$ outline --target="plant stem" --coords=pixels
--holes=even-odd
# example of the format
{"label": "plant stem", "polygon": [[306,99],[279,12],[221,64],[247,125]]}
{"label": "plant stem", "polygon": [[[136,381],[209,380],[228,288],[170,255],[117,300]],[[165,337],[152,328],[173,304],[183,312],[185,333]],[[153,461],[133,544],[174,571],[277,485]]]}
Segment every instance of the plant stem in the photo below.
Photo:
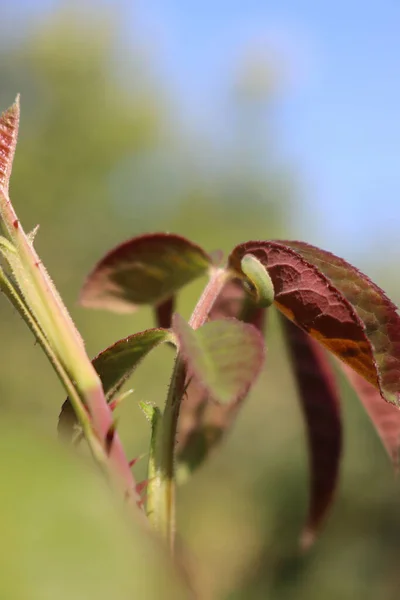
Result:
{"label": "plant stem", "polygon": [[[135,484],[128,464],[128,474],[126,471],[123,458],[120,454],[121,450],[114,439],[109,456],[105,453],[104,448],[94,430],[91,419],[79,393],[34,317],[29,308],[2,270],[0,268],[0,288],[20,314],[29,327],[51,363],[66,391],[82,428],[87,442],[94,459],[103,470],[114,478],[118,477],[119,485],[134,490],[134,501],[140,501],[139,495],[135,492]],[[92,405],[100,403],[93,399]]]}
{"label": "plant stem", "polygon": [[17,140],[20,114],[19,96],[13,106],[0,116],[0,140],[2,152],[0,154],[0,225],[7,237],[1,240],[1,253],[7,261],[12,271],[16,286],[2,273],[1,284],[10,299],[34,333],[41,344],[70,396],[73,406],[95,458],[102,466],[107,465],[109,474],[115,479],[129,499],[140,500],[130,468],[117,433],[113,431],[110,449],[107,443],[108,433],[113,430],[113,419],[111,409],[107,404],[101,382],[86,352],[83,341],[56,288],[43,265],[33,246],[33,236],[26,235],[10,200],[9,193],[9,182]]}
{"label": "plant stem", "polygon": [[[156,443],[154,484],[150,490],[152,495],[151,500],[152,511],[151,522],[153,526],[162,536],[168,544],[172,553],[174,552],[175,538],[175,462],[175,447],[180,407],[185,392],[186,382],[186,366],[178,350],[175,362],[160,428]],[[232,275],[224,269],[213,269],[208,283],[188,323],[195,329],[204,324],[215,301],[225,284]]]}
{"label": "plant stem", "polygon": [[195,308],[189,321],[189,325],[195,330],[205,323],[212,308],[223,287],[229,280],[236,275],[225,269],[219,268],[217,269],[212,269],[209,282],[202,294]]}

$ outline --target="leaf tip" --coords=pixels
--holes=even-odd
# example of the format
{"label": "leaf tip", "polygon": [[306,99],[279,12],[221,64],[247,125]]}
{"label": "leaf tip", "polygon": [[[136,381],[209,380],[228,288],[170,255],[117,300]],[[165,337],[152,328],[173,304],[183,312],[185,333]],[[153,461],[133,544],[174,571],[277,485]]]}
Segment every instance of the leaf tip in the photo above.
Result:
{"label": "leaf tip", "polygon": [[125,392],[116,397],[116,398],[109,403],[110,408],[113,412],[128,396],[130,396],[134,393],[134,389],[130,389]]}
{"label": "leaf tip", "polygon": [[132,468],[141,460],[147,455],[144,453],[142,453],[142,454],[129,461],[129,467]]}
{"label": "leaf tip", "polygon": [[1,114],[0,119],[0,188],[2,188],[8,192],[9,180],[10,178],[17,139],[20,113],[20,108],[19,93],[13,105]]}
{"label": "leaf tip", "polygon": [[33,245],[36,235],[39,229],[40,225],[38,224],[27,234],[28,240],[32,245]]}
{"label": "leaf tip", "polygon": [[143,401],[139,401],[139,406],[143,413],[146,419],[153,425],[154,423],[161,414],[161,412],[159,408],[153,404],[148,402]]}

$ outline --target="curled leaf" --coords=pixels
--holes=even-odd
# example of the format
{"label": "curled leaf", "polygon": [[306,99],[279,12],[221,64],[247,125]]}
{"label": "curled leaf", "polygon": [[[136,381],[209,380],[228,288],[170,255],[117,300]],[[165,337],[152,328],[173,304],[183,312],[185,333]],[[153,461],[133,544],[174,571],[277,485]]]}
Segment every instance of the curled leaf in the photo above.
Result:
{"label": "curled leaf", "polygon": [[308,335],[286,318],[282,316],[282,324],[296,380],[305,421],[308,440],[310,460],[310,498],[308,515],[301,539],[301,546],[305,549],[311,545],[329,509],[337,486],[342,446],[342,429],[340,411],[340,402],[333,371],[323,348]]}
{"label": "curled leaf", "polygon": [[[173,335],[166,329],[150,329],[132,335],[118,341],[95,357],[92,362],[102,382],[107,401],[109,402],[131,375],[147,354],[161,343],[173,340]],[[58,433],[70,441],[78,423],[73,409],[68,397],[62,406],[58,424]]]}
{"label": "curled leaf", "polygon": [[215,400],[224,404],[234,402],[246,395],[262,368],[264,357],[264,345],[262,337],[256,329],[252,326],[233,319],[216,321],[211,321],[194,330],[178,315],[174,315],[173,322],[173,330],[177,337],[181,351],[187,363],[189,374],[193,374],[211,397]]}
{"label": "curled leaf", "polygon": [[230,255],[229,266],[234,272],[243,277],[241,262],[244,256],[249,253],[254,256],[267,268],[275,289],[275,305],[289,318],[352,368],[378,389],[385,400],[399,404],[400,394],[400,319],[396,307],[379,287],[347,262],[329,253],[301,242],[275,241],[254,241],[237,246]]}
{"label": "curled leaf", "polygon": [[272,305],[274,300],[274,289],[273,284],[267,270],[261,262],[256,257],[251,254],[247,254],[242,258],[241,265],[242,271],[247,277],[251,286],[250,292],[254,290],[254,293],[256,303],[263,307],[268,307]]}
{"label": "curled leaf", "polygon": [[173,234],[156,233],[136,237],[114,248],[99,262],[87,278],[80,295],[80,301],[83,306],[104,309],[124,313],[133,312],[138,306],[143,304],[160,305],[181,288],[207,271],[211,264],[211,259],[199,246],[180,236]]}

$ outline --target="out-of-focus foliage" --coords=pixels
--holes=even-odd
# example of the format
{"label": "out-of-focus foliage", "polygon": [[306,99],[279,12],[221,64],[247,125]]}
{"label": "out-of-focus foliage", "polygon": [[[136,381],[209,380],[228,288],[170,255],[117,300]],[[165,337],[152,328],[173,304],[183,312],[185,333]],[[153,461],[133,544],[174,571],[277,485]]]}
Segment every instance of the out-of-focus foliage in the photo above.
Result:
{"label": "out-of-focus foliage", "polygon": [[[200,141],[183,127],[177,107],[142,52],[121,47],[117,22],[98,10],[78,13],[64,11],[34,25],[16,41],[5,35],[0,40],[0,102],[3,109],[10,105],[18,91],[23,95],[21,129],[11,184],[12,200],[26,229],[40,223],[36,246],[67,303],[93,355],[120,338],[152,325],[150,311],[144,309],[129,317],[78,309],[75,303],[83,279],[98,258],[120,241],[146,231],[166,230],[181,233],[211,251],[217,247],[227,251],[244,240],[293,236],[294,215],[293,176],[276,158],[277,140],[269,138],[261,149],[258,119],[268,118],[269,104],[258,94],[246,93],[246,73],[229,98],[231,133],[229,144],[217,139]],[[262,376],[227,440],[178,495],[178,526],[185,544],[192,550],[190,566],[200,584],[216,597],[289,600],[398,598],[399,583],[397,550],[400,533],[399,490],[392,480],[391,469],[363,411],[348,390],[344,407],[346,424],[344,465],[338,502],[317,546],[305,557],[298,556],[297,542],[306,509],[307,457],[304,429],[276,322],[272,314],[267,358],[268,372]],[[13,523],[26,510],[43,518],[41,500],[44,493],[46,511],[56,497],[61,530],[52,546],[39,528],[32,531],[28,514],[14,535],[25,541],[24,565],[39,555],[38,579],[48,574],[41,569],[47,553],[51,553],[49,584],[73,578],[62,563],[71,557],[69,543],[60,547],[71,517],[65,506],[65,496],[71,496],[72,509],[79,511],[76,496],[82,493],[82,532],[88,503],[107,523],[105,529],[92,534],[124,548],[131,545],[106,498],[99,500],[101,484],[82,492],[84,482],[60,451],[59,481],[54,442],[44,441],[44,450],[34,436],[17,434],[13,425],[2,444],[1,474],[4,487],[11,481],[1,519]],[[40,438],[54,437],[58,413],[65,394],[25,326],[1,298],[0,419],[10,413],[38,429]],[[171,349],[158,348],[139,368],[133,382],[135,392],[119,409],[118,425],[130,458],[146,451],[150,432],[135,400],[163,402],[172,361]],[[201,281],[190,285],[179,301],[178,311],[187,317],[201,289]],[[12,573],[12,551],[5,548],[0,580],[1,597],[11,598],[6,572]],[[131,550],[136,565],[129,573],[151,574],[152,559]],[[98,567],[94,576],[104,582],[108,549],[98,549]],[[122,580],[130,564],[128,556],[113,574]],[[150,588],[146,598],[167,597]],[[144,460],[138,466],[138,479],[144,471]],[[78,539],[79,553],[83,545],[91,541]],[[263,90],[273,95],[273,85]],[[65,486],[60,480],[66,469]]]}
{"label": "out-of-focus foliage", "polygon": [[81,599],[92,598],[98,600],[164,597],[165,589],[169,590],[169,598],[187,598],[187,590],[178,584],[177,574],[154,539],[149,536],[146,528],[121,509],[101,475],[90,470],[89,466],[72,459],[55,441],[41,439],[39,432],[33,433],[27,426],[9,419],[3,420],[0,429],[1,476],[5,483],[0,500],[3,551],[0,556],[0,597],[10,600]]}

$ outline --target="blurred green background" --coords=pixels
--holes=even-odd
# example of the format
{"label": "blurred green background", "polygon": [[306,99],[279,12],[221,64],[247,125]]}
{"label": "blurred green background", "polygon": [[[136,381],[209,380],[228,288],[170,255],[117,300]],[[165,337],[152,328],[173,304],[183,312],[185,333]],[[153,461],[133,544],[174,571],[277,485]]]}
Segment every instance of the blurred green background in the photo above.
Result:
{"label": "blurred green background", "polygon": [[[151,314],[146,308],[131,317],[86,311],[77,306],[76,298],[86,273],[107,249],[125,239],[147,231],[172,231],[185,235],[208,249],[228,252],[233,245],[247,239],[298,237],[297,217],[308,209],[302,202],[296,166],[280,155],[275,113],[281,92],[277,71],[270,63],[239,65],[225,96],[229,114],[230,143],[222,146],[218,137],[201,136],[184,119],[163,75],[152,67],[152,53],[121,42],[118,17],[95,2],[84,9],[56,7],[44,17],[34,19],[21,35],[3,35],[0,41],[0,108],[5,109],[20,91],[23,113],[10,195],[26,230],[40,224],[36,246],[85,339],[91,357],[117,339],[152,325]],[[352,391],[342,384],[345,442],[340,487],[333,510],[319,540],[307,556],[298,556],[297,541],[306,512],[308,472],[304,428],[276,319],[272,314],[268,345],[268,366],[223,445],[178,494],[179,535],[190,550],[196,576],[211,598],[296,600],[398,598],[400,583],[397,554],[400,536],[400,490],[381,446]],[[162,558],[136,528],[134,540],[97,477],[57,445],[55,433],[58,413],[65,393],[27,328],[3,297],[0,303],[2,343],[0,366],[1,456],[2,493],[1,530],[5,532],[0,569],[0,598],[180,598]],[[119,410],[119,427],[129,457],[148,451],[149,427],[134,400],[164,401],[172,360],[171,352],[162,348],[145,361],[130,384],[136,392]],[[396,266],[365,254],[360,265],[400,300]],[[204,282],[197,282],[183,292],[177,310],[188,317]],[[145,476],[145,459],[134,469],[139,480]]]}

